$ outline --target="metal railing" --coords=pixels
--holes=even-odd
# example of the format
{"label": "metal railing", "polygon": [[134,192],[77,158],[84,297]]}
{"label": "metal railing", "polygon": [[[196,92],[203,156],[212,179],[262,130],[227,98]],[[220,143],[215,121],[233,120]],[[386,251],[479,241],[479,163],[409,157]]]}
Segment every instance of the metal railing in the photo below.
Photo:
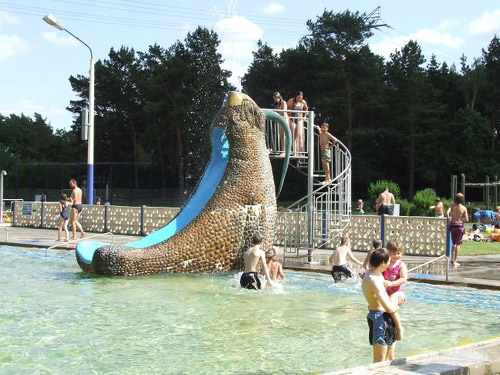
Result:
{"label": "metal railing", "polygon": [[76,243],[80,242],[84,240],[90,239],[102,236],[110,235],[112,239],[111,240],[111,244],[114,244],[114,234],[111,232],[105,232],[107,233],[102,233],[91,236],[73,240],[67,241],[63,243],[57,244],[50,247],[46,249],[45,253],[45,257],[46,255],[48,250],[55,249],[53,248],[63,247],[68,244],[72,243]]}
{"label": "metal railing", "polygon": [[[309,116],[310,112],[306,111],[288,110],[283,115],[283,111],[271,109],[274,111],[283,116],[289,125],[293,125],[297,129],[295,132],[303,142],[296,141],[292,143],[292,157],[299,158],[305,158],[308,154],[308,145],[306,141],[308,136],[310,118]],[[279,124],[276,121],[268,120],[266,122],[266,144],[271,156],[280,156],[284,155],[285,149],[285,135]],[[296,118],[297,116],[301,117],[300,119]]]}
{"label": "metal railing", "polygon": [[[332,181],[326,185],[322,185],[321,180],[325,177],[321,160],[321,151],[319,145],[319,134],[314,129],[314,112],[287,111],[291,113],[300,112],[307,115],[302,122],[304,134],[304,142],[299,151],[295,151],[295,158],[298,159],[295,167],[308,177],[308,194],[287,207],[286,211],[292,211],[294,225],[289,225],[286,218],[283,226],[284,244],[284,258],[307,257],[311,262],[313,251],[318,248],[329,248],[335,246],[335,242],[348,225],[351,217],[351,155],[346,146],[340,140],[333,148],[333,153],[330,168]],[[266,127],[266,139],[271,158],[283,156],[284,144],[284,136],[281,132],[277,123],[268,120]],[[306,250],[306,254],[302,255],[300,250]],[[307,229],[307,234],[303,232]]]}
{"label": "metal railing", "polygon": [[408,270],[408,274],[418,269],[422,268],[439,260],[443,258],[446,258],[447,262],[446,267],[446,281],[448,281],[449,275],[449,260],[447,255],[441,255],[441,256],[414,267]]}

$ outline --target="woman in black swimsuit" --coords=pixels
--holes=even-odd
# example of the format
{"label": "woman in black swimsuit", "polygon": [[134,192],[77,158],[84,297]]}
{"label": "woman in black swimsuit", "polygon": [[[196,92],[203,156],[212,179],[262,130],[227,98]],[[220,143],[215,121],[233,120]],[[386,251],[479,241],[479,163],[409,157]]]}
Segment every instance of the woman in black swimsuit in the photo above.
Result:
{"label": "woman in black swimsuit", "polygon": [[61,239],[62,230],[64,229],[66,237],[65,242],[69,241],[69,233],[67,227],[69,219],[69,211],[68,206],[67,195],[65,194],[61,194],[61,195],[58,207],[59,218],[58,235],[58,239],[56,240],[60,241]]}

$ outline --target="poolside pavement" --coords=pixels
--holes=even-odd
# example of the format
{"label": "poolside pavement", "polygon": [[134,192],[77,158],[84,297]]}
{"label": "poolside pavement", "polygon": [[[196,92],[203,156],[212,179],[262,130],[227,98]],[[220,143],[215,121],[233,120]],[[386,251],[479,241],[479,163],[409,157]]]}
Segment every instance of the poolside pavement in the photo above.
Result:
{"label": "poolside pavement", "polygon": [[[496,255],[470,256],[458,257],[460,267],[453,267],[449,266],[444,258],[433,263],[418,269],[410,273],[410,280],[416,282],[424,282],[438,284],[459,284],[477,288],[500,289],[500,254]],[[332,252],[325,250],[315,250],[312,263],[305,262],[303,257],[292,262],[287,261],[286,268],[326,273],[330,273],[331,268],[328,264],[328,258]],[[434,259],[433,257],[408,255],[404,254],[402,259],[407,265],[408,269],[419,266]],[[367,252],[357,251],[352,251],[356,258],[362,262],[366,256]]]}
{"label": "poolside pavement", "polygon": [[395,375],[424,374],[435,375],[439,374],[446,375],[496,375],[500,374],[500,359],[498,355],[500,347],[500,338],[494,339],[434,352],[396,359],[394,361],[377,363],[365,366],[361,366],[339,371],[325,373],[322,375]]}
{"label": "poolside pavement", "polygon": [[[483,375],[500,374],[500,338],[490,340],[464,346],[398,359],[394,361],[364,366],[328,373],[328,375],[357,375],[364,374],[371,375],[394,374],[456,374]],[[410,280],[414,282],[441,283],[456,284],[479,288],[500,289],[500,255],[488,255],[486,256],[475,256],[459,257],[460,267],[449,267],[445,260],[439,260],[410,274]],[[0,224],[0,245],[6,245],[22,247],[47,248],[57,245],[54,251],[74,251],[76,243],[68,243],[57,241],[57,230],[22,227],[13,227],[8,224]],[[292,264],[287,264],[286,268],[304,271],[330,273],[328,258],[332,251],[318,250],[314,254],[313,261],[308,263],[301,259],[296,259]],[[88,233],[83,241],[95,241],[121,244],[137,241],[140,237],[136,236],[122,235],[104,236],[94,233]],[[404,255],[404,260],[407,264],[409,269],[433,259],[428,257]],[[354,251],[357,260],[363,261],[367,253]],[[282,255],[282,249],[278,247],[278,256]],[[92,238],[95,234],[100,236]]]}

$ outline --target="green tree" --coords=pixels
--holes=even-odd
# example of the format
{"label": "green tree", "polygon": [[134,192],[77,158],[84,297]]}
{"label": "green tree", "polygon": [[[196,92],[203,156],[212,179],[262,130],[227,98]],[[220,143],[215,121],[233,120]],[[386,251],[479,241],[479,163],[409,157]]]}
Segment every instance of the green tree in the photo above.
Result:
{"label": "green tree", "polygon": [[185,48],[179,55],[185,63],[189,73],[189,80],[183,84],[189,84],[195,90],[190,90],[190,97],[183,107],[184,119],[181,125],[184,132],[184,143],[185,151],[184,155],[187,169],[185,176],[189,185],[192,187],[196,184],[209,155],[210,149],[210,142],[199,142],[210,139],[210,128],[213,118],[220,108],[227,93],[235,88],[227,82],[232,73],[221,68],[223,61],[221,54],[217,52],[220,41],[216,33],[205,28],[198,27],[194,32],[188,34],[185,40]]}
{"label": "green tree", "polygon": [[[381,61],[372,54],[366,44],[366,40],[373,35],[373,29],[377,29],[376,20],[369,17],[364,13],[346,11],[339,13],[325,10],[321,16],[314,22],[310,20],[306,23],[312,35],[304,37],[302,42],[308,52],[317,56],[320,66],[316,66],[316,70],[321,77],[318,81],[330,87],[330,95],[342,100],[336,103],[335,109],[343,112],[346,126],[345,130],[348,148],[352,148],[356,117],[356,105],[359,93],[366,93],[366,82],[382,82],[374,76],[370,76],[370,72],[380,72],[378,65]],[[332,95],[331,90],[342,90],[336,95]],[[323,104],[322,100],[317,102]]]}
{"label": "green tree", "polygon": [[486,73],[488,79],[487,92],[488,103],[490,118],[490,151],[495,153],[495,145],[497,141],[497,133],[500,129],[500,39],[495,35],[489,45],[487,50],[482,49],[483,59],[485,63]]}
{"label": "green tree", "polygon": [[417,191],[413,199],[413,210],[412,214],[416,216],[427,216],[431,213],[429,207],[435,204],[436,197],[436,193],[434,189],[430,188],[425,188],[427,189]]}
{"label": "green tree", "polygon": [[[182,104],[189,99],[181,89],[185,71],[182,62],[174,58],[175,50],[182,47],[178,42],[167,50],[156,44],[151,46],[146,53],[138,52],[140,61],[142,78],[139,84],[144,97],[144,119],[148,125],[146,130],[145,137],[149,142],[149,155],[150,159],[158,162],[163,196],[166,200],[166,189],[170,175],[178,180],[179,174],[177,168],[182,162],[182,155],[178,152],[182,150],[182,138],[180,134],[180,128],[176,125],[181,121],[182,111]],[[172,138],[172,134],[177,135]]]}
{"label": "green tree", "polygon": [[425,60],[420,47],[416,42],[410,41],[401,49],[390,55],[391,59],[386,65],[386,75],[390,98],[390,103],[394,116],[394,133],[401,142],[403,154],[406,158],[407,168],[407,180],[408,196],[413,196],[415,185],[415,174],[416,168],[417,146],[420,142],[427,139],[427,135],[420,131],[422,127],[422,121],[425,109],[424,100],[426,93],[425,72],[422,66]]}
{"label": "green tree", "polygon": [[456,174],[465,173],[471,180],[483,179],[486,174],[490,174],[494,161],[488,148],[490,128],[488,120],[478,112],[465,107],[459,110],[455,115],[449,126],[448,131],[451,135],[449,140],[446,145],[447,152],[439,155],[439,160],[447,165],[449,174]]}
{"label": "green tree", "polygon": [[253,52],[253,60],[250,65],[247,72],[242,78],[242,86],[245,92],[249,93],[255,102],[264,107],[269,107],[272,100],[272,95],[275,91],[279,91],[282,86],[282,82],[280,78],[279,60],[277,55],[273,51],[271,47],[259,40],[257,43],[257,50]]}
{"label": "green tree", "polygon": [[461,75],[460,84],[461,90],[464,96],[465,104],[469,109],[474,110],[480,87],[484,85],[486,81],[486,78],[484,65],[481,59],[477,58],[474,59],[471,67],[467,63],[467,59],[464,54],[461,57]]}

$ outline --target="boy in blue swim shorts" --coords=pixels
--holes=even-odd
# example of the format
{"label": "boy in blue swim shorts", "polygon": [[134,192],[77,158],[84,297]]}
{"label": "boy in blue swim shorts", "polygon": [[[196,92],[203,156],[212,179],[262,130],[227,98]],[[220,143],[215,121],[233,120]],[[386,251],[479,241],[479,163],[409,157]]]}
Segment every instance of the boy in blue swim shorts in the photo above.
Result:
{"label": "boy in blue swim shorts", "polygon": [[382,274],[385,270],[389,261],[389,254],[386,249],[381,248],[373,251],[370,260],[370,268],[363,277],[362,286],[363,293],[368,303],[369,312],[367,318],[369,329],[369,339],[370,343],[373,347],[373,361],[376,362],[394,360],[395,343],[397,332],[394,322],[390,314],[398,310],[404,301],[400,300],[395,304],[391,302],[384,285],[384,279]]}

